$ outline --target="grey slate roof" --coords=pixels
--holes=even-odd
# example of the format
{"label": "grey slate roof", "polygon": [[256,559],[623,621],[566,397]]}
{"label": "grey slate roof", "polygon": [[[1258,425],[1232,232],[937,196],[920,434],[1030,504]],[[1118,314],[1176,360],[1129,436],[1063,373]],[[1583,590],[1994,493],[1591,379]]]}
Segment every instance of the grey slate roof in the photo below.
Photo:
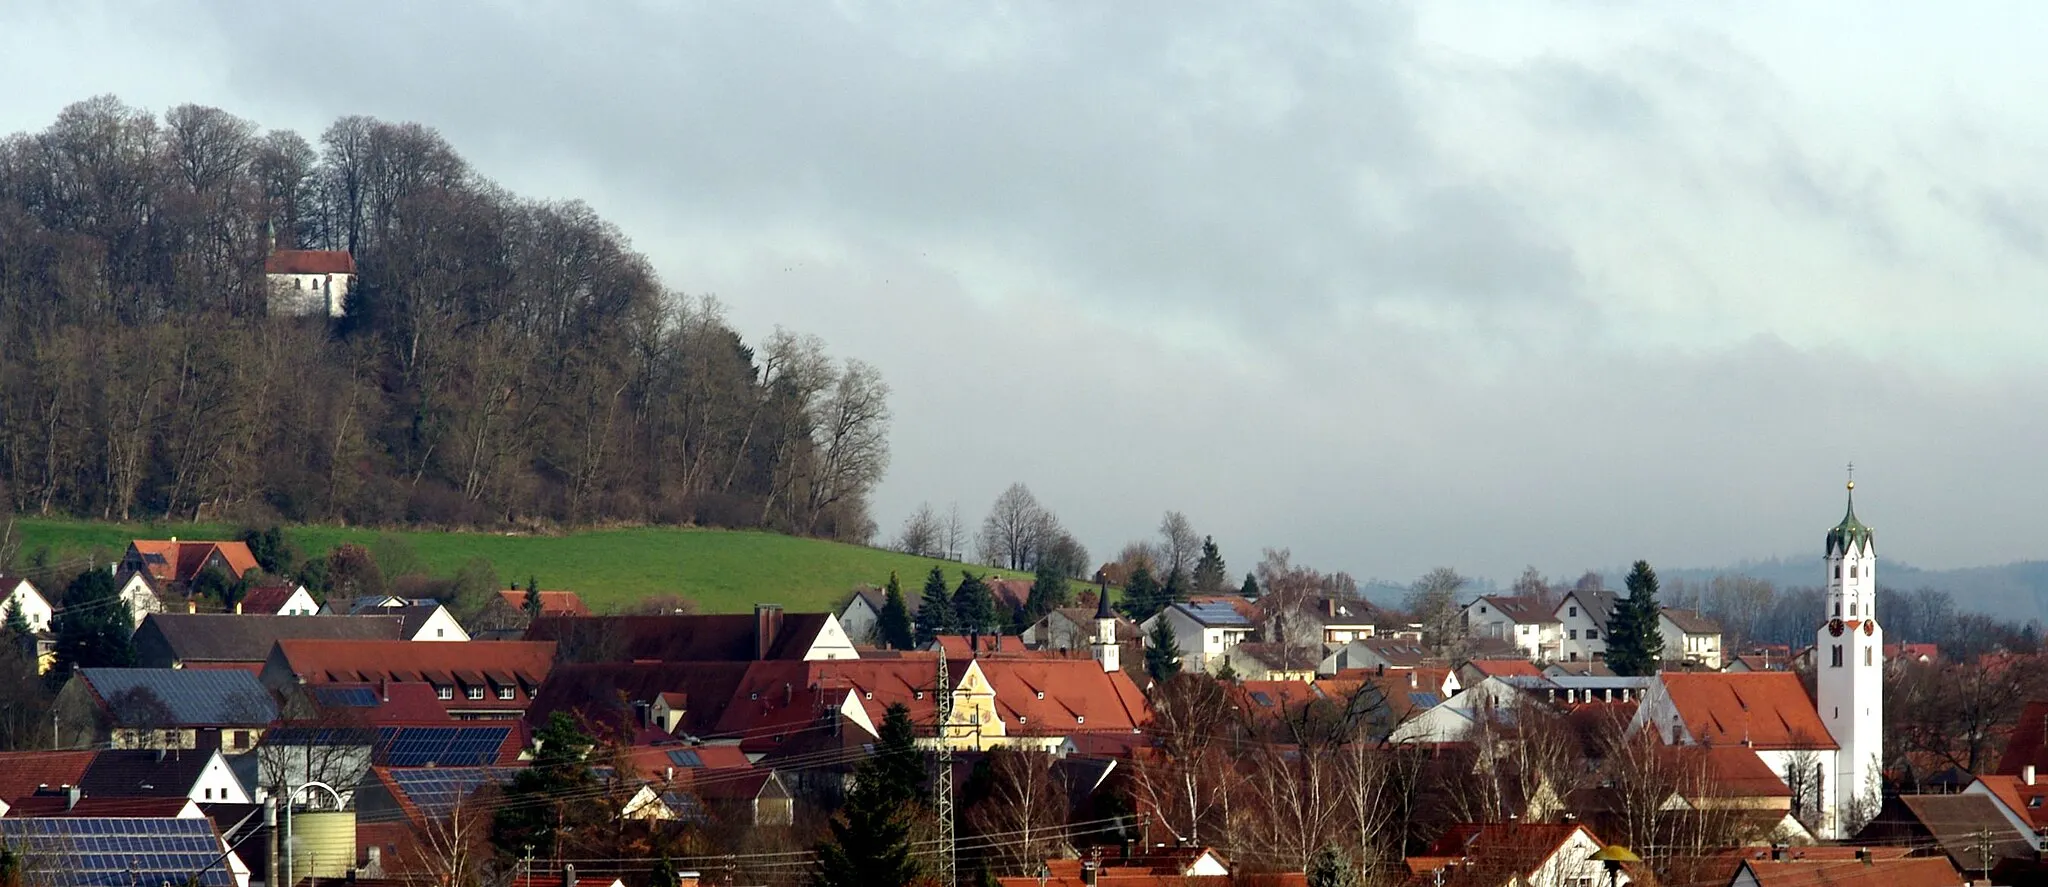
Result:
{"label": "grey slate roof", "polygon": [[1604,628],[1611,619],[1613,609],[1619,597],[1616,592],[1605,590],[1576,590],[1568,593],[1568,599],[1574,600],[1593,621]]}
{"label": "grey slate roof", "polygon": [[403,619],[397,616],[280,616],[274,615],[153,613],[138,627],[135,639],[139,665],[168,669],[176,662],[190,663],[221,662],[261,663],[267,659],[274,644],[281,639],[374,640],[402,640]]}
{"label": "grey slate roof", "polygon": [[1695,610],[1666,607],[1662,609],[1662,614],[1681,630],[1689,634],[1718,634],[1722,632],[1720,624],[1715,620]]}
{"label": "grey slate roof", "polygon": [[[209,669],[83,668],[78,673],[104,706],[128,693],[146,692],[162,702],[171,723],[122,724],[126,726],[242,726],[274,724],[279,718],[278,707],[267,689],[250,672],[238,669]],[[111,712],[117,719],[134,713],[118,709]]]}

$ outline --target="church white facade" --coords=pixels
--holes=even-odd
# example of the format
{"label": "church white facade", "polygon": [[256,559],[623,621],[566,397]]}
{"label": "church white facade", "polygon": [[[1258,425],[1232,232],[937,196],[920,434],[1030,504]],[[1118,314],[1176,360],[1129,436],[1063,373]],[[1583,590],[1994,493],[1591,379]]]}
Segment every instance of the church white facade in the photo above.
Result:
{"label": "church white facade", "polygon": [[1838,790],[1837,821],[1856,822],[1859,804],[1873,809],[1881,793],[1883,714],[1883,634],[1876,612],[1874,533],[1853,513],[1853,480],[1849,485],[1850,502],[1843,520],[1827,534],[1825,562],[1828,574],[1825,620],[1817,632],[1813,658],[1816,677],[1816,701],[1818,712],[1839,747],[1831,776]]}

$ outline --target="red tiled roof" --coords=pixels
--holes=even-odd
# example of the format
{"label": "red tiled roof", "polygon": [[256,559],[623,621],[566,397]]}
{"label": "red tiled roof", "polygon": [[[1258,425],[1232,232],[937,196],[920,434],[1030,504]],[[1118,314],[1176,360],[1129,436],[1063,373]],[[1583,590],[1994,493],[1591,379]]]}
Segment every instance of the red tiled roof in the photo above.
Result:
{"label": "red tiled roof", "polygon": [[1022,610],[1026,605],[1033,580],[996,578],[985,578],[984,582],[995,601],[1000,612],[1007,613]]}
{"label": "red tiled roof", "polygon": [[1543,671],[1535,666],[1533,662],[1526,659],[1471,659],[1467,664],[1482,675],[1493,677],[1524,676],[1543,677]]}
{"label": "red tiled roof", "polygon": [[1093,660],[1057,659],[1027,660],[983,660],[979,664],[994,693],[997,711],[1011,735],[1064,735],[1086,732],[1127,732],[1136,730],[1150,719],[1143,694],[1123,671],[1106,672]]}
{"label": "red tiled roof", "polygon": [[1744,863],[1760,887],[1950,887],[1962,883],[1961,875],[1947,859],[1942,857],[1866,861],[1852,860],[1834,862],[1781,862],[1749,860]]}
{"label": "red tiled roof", "polygon": [[[333,705],[322,707],[324,713],[371,726],[426,725],[451,722],[453,718],[442,700],[438,699],[432,686],[426,683],[329,683],[320,686],[330,689],[366,689],[371,691],[377,701],[375,705],[366,707]],[[320,695],[314,694],[313,698],[316,705],[320,703]]]}
{"label": "red tiled roof", "polygon": [[[672,776],[677,780],[689,780],[688,770],[734,770],[753,767],[752,760],[736,745],[665,744],[637,746],[621,749],[618,753],[618,762],[622,770],[634,777],[651,781],[665,781]],[[679,763],[672,755],[678,752],[687,752],[698,762],[695,766]]]}
{"label": "red tiled roof", "polygon": [[[584,617],[592,614],[576,592],[540,590],[541,617]],[[521,588],[499,591],[500,598],[517,610],[524,611],[527,592]]]}
{"label": "red tiled roof", "polygon": [[290,583],[280,585],[268,585],[251,588],[240,601],[242,613],[253,615],[276,615],[285,604],[298,590],[298,586]]}
{"label": "red tiled roof", "polygon": [[237,579],[259,565],[245,542],[238,541],[208,541],[132,540],[131,547],[142,557],[144,570],[151,578],[160,581],[189,582],[201,571],[216,551]]}
{"label": "red tiled roof", "polygon": [[0,752],[0,801],[11,802],[15,799],[32,795],[39,786],[77,785],[97,753],[92,751],[50,751],[18,752]]}
{"label": "red tiled roof", "polygon": [[612,733],[638,727],[633,702],[651,702],[658,694],[681,694],[687,703],[680,725],[682,732],[698,736],[712,733],[753,663],[748,661],[729,662],[564,663],[556,667],[526,713],[528,724],[541,724],[555,711],[567,711]]}
{"label": "red tiled roof", "polygon": [[1938,645],[1931,643],[1913,643],[1897,644],[1883,645],[1883,656],[1888,661],[1899,659],[1937,661],[1939,657]]}
{"label": "red tiled roof", "polygon": [[311,250],[276,250],[266,260],[265,270],[266,274],[356,274],[356,268],[352,255],[345,251]]}
{"label": "red tiled roof", "polygon": [[966,635],[948,634],[935,636],[934,641],[949,658],[968,658],[971,649],[974,653],[1012,652],[1025,652],[1026,648],[1022,638],[1017,636],[984,635],[971,637]]}
{"label": "red tiled roof", "polygon": [[1317,691],[1318,684],[1302,681],[1243,681],[1227,688],[1242,710],[1252,715],[1275,716],[1297,711],[1302,707],[1323,697]]}
{"label": "red tiled roof", "polygon": [[1791,792],[1781,777],[1750,748],[1737,745],[1718,745],[1714,746],[1662,746],[1659,755],[1679,773],[1697,775],[1698,791],[1703,795],[1716,797],[1791,798]]}
{"label": "red tiled roof", "polygon": [[1585,827],[1576,824],[1502,823],[1460,823],[1452,826],[1429,847],[1425,855],[1483,862],[1486,869],[1526,876],[1531,875],[1575,833]]}
{"label": "red tiled roof", "polygon": [[[446,711],[525,709],[552,669],[555,645],[549,642],[505,641],[435,642],[280,639],[264,668],[264,680],[273,687],[283,687],[294,680],[308,684],[430,684],[457,687],[451,699],[438,701]],[[498,699],[497,687],[515,686],[512,700]],[[484,688],[483,699],[469,700],[466,690],[471,687]]]}
{"label": "red tiled roof", "polygon": [[2035,784],[2027,785],[2018,776],[1996,775],[1985,775],[1977,778],[1980,782],[2010,809],[2037,829],[2048,829],[2048,780],[2037,779]]}
{"label": "red tiled roof", "polygon": [[1838,749],[1796,673],[1783,672],[1752,673],[1662,673],[1659,677],[1687,731],[1698,744],[1749,745],[1755,749]]}
{"label": "red tiled roof", "polygon": [[2027,765],[2033,765],[2039,774],[2048,774],[2048,700],[2029,701],[2013,727],[1995,773],[2013,776],[2021,775]]}

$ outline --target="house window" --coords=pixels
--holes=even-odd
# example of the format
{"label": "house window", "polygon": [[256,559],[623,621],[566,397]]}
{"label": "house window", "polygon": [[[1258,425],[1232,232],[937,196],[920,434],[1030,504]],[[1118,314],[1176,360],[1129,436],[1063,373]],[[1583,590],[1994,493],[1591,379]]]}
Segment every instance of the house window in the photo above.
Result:
{"label": "house window", "polygon": [[513,687],[506,686],[498,688],[498,699],[503,700],[512,700],[515,696],[515,691]]}
{"label": "house window", "polygon": [[1568,638],[1572,640],[1579,640],[1579,631],[1576,629],[1570,629],[1568,632]]}
{"label": "house window", "polygon": [[437,628],[435,633],[437,638],[445,637],[445,629],[441,628]]}
{"label": "house window", "polygon": [[441,700],[452,700],[453,696],[453,688],[445,686],[436,686],[436,697]]}
{"label": "house window", "polygon": [[1482,605],[1479,607],[1479,611],[1482,615],[1488,612],[1486,606]]}
{"label": "house window", "polygon": [[1578,617],[1578,607],[1572,605],[1568,610],[1568,615],[1572,617]]}
{"label": "house window", "polygon": [[1841,645],[1834,645],[1831,649],[1831,667],[1842,667],[1844,662],[1843,649]]}
{"label": "house window", "polygon": [[1589,640],[1598,639],[1599,634],[1597,629],[1588,629],[1586,632],[1586,639]]}
{"label": "house window", "polygon": [[249,744],[248,740],[249,736],[247,731],[233,731],[232,738],[232,746],[237,749],[243,749],[247,748]]}
{"label": "house window", "polygon": [[480,700],[484,698],[484,689],[479,686],[472,686],[467,688],[467,698],[471,700]]}

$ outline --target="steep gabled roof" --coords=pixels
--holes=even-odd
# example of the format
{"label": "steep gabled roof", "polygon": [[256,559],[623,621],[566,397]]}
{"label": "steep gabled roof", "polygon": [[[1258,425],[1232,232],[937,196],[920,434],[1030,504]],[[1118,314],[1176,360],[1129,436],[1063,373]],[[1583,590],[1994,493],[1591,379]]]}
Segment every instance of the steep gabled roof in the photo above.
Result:
{"label": "steep gabled roof", "polygon": [[141,557],[144,570],[154,579],[161,581],[188,582],[194,579],[216,552],[237,578],[258,567],[258,563],[246,543],[238,540],[132,540],[131,547]]}
{"label": "steep gabled roof", "polygon": [[2048,775],[2048,700],[2035,700],[2027,703],[2012,730],[1995,772],[2007,776],[2020,776],[2028,765],[2034,766],[2038,774]]}
{"label": "steep gabled roof", "polygon": [[994,694],[997,712],[1011,735],[1063,735],[1086,732],[1130,732],[1146,724],[1150,714],[1142,693],[1123,671],[1107,672],[1091,659],[1043,659],[1033,660],[985,659],[978,663]]}
{"label": "steep gabled roof", "polygon": [[2037,780],[2035,784],[2028,785],[2019,777],[1992,774],[1979,776],[1978,780],[2015,814],[2038,829],[2048,828],[2048,781]]}
{"label": "steep gabled roof", "polygon": [[275,250],[265,261],[265,274],[356,274],[356,267],[352,256],[348,251],[330,250]]}
{"label": "steep gabled roof", "polygon": [[[401,640],[404,620],[394,616],[293,616],[234,614],[151,613],[137,629],[138,650],[147,655],[155,648],[150,638],[158,638],[176,661],[187,665],[210,662],[263,663],[277,642],[284,639],[323,640]],[[141,663],[149,667],[169,668],[174,664],[170,661]]]}
{"label": "steep gabled roof", "polygon": [[1789,672],[1723,673],[1666,673],[1657,676],[1694,742],[1718,745],[1748,745],[1761,749],[1801,749],[1830,750],[1838,748],[1797,675]]}
{"label": "steep gabled roof", "polygon": [[1532,874],[1575,834],[1585,828],[1576,824],[1506,823],[1460,823],[1452,826],[1437,839],[1424,854],[1428,857],[1465,860],[1484,869],[1526,877]]}
{"label": "steep gabled roof", "polygon": [[1714,746],[1663,746],[1656,752],[1670,771],[1680,776],[1682,785],[1698,786],[1691,792],[1710,797],[1741,798],[1790,798],[1792,793],[1782,778],[1749,747],[1718,745]]}
{"label": "steep gabled roof", "polygon": [[1543,671],[1535,666],[1533,662],[1526,659],[1472,659],[1465,664],[1482,676],[1501,677],[1521,676],[1526,677],[1544,677]]}
{"label": "steep gabled roof", "polygon": [[1536,625],[1558,621],[1552,608],[1545,607],[1539,599],[1529,596],[1486,595],[1477,599],[1492,606],[1495,611],[1519,624]]}
{"label": "steep gabled roof", "polygon": [[99,752],[78,783],[85,794],[104,797],[187,797],[217,752],[202,749],[177,751],[133,750],[109,750]]}
{"label": "steep gabled roof", "polygon": [[1979,794],[1952,794],[1948,795],[1901,795],[1898,800],[1936,841],[1949,859],[1959,867],[1981,868],[1979,849],[1988,839],[1996,859],[2019,858],[2032,860],[2034,856],[2031,836],[2016,829],[2000,810],[1997,799]]}
{"label": "steep gabled roof", "polygon": [[1566,594],[1552,613],[1567,613],[1567,607],[1575,605],[1581,609],[1582,614],[1598,625],[1605,626],[1611,619],[1613,609],[1619,597],[1616,592],[1608,590],[1574,590]]}

